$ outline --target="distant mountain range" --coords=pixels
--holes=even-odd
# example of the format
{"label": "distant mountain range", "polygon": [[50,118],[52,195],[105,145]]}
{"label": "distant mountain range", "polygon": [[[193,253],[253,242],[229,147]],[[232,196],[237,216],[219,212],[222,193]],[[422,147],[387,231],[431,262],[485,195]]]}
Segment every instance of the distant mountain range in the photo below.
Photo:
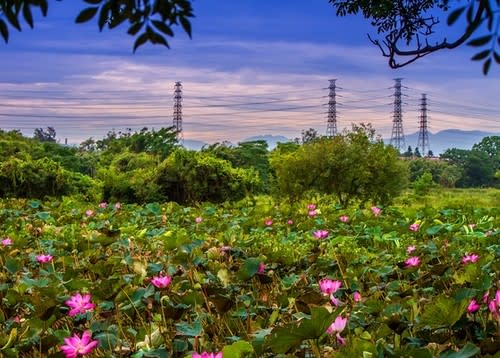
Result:
{"label": "distant mountain range", "polygon": [[[275,148],[278,142],[288,142],[292,140],[283,136],[277,135],[260,135],[258,136],[254,136],[246,138],[240,142],[255,141],[260,140],[264,140],[268,143],[269,151]],[[188,149],[193,150],[200,150],[204,145],[208,145],[208,143],[202,141],[196,140],[183,140],[183,146]],[[232,144],[237,145],[237,142]]]}
{"label": "distant mountain range", "polygon": [[[471,149],[474,144],[480,142],[484,137],[491,136],[500,136],[500,133],[487,132],[483,131],[467,131],[455,129],[449,129],[433,133],[429,133],[429,138],[430,148],[435,155],[441,154],[447,149],[452,148],[467,149]],[[267,141],[270,150],[274,149],[278,142],[288,142],[292,139],[279,135],[259,135],[246,138],[241,142],[249,141],[262,140]],[[206,142],[195,140],[185,140],[183,144],[186,148],[194,150],[200,150],[203,146],[208,144]],[[405,136],[406,147],[411,146],[413,150],[417,146],[418,138],[418,132],[416,132]],[[385,138],[384,141],[389,144],[390,138]]]}

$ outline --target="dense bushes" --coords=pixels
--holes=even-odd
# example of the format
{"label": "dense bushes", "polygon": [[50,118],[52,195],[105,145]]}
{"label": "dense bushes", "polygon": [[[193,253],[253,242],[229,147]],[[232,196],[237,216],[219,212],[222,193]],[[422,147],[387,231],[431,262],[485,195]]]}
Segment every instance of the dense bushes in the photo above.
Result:
{"label": "dense bushes", "polygon": [[102,167],[98,173],[98,177],[103,183],[103,200],[108,201],[118,201],[132,203],[132,202],[141,203],[147,202],[162,201],[157,185],[155,183],[155,169],[157,165],[157,157],[146,153],[133,153],[126,151],[116,156],[108,167]]}
{"label": "dense bushes", "polygon": [[229,200],[238,200],[252,192],[254,188],[260,185],[260,180],[256,171],[252,169],[233,168],[229,162],[216,158],[208,153],[189,151],[181,149],[175,152],[161,164],[158,170],[158,174],[156,183],[159,187],[162,194],[166,198],[180,203],[199,202],[207,201],[212,202],[221,202]]}
{"label": "dense bushes", "polygon": [[81,174],[68,171],[59,164],[48,158],[44,158],[35,160],[29,159],[24,160],[13,157],[0,163],[0,196],[7,197],[42,198],[46,196],[57,196],[81,193],[90,199],[94,199],[98,190],[97,184],[90,178]]}
{"label": "dense bushes", "polygon": [[142,203],[151,202],[175,201],[179,203],[210,202],[222,202],[228,200],[238,200],[254,190],[260,183],[257,172],[252,169],[233,168],[229,162],[215,157],[209,153],[190,151],[183,149],[178,149],[157,166],[157,157],[146,153],[121,153],[114,159],[109,167],[100,170],[98,176],[103,182],[103,199],[107,201],[136,202]]}

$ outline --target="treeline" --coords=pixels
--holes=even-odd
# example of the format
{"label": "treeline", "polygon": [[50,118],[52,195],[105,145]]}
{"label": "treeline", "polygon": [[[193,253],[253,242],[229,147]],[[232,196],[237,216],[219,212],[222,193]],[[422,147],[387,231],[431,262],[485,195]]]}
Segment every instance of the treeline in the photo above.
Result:
{"label": "treeline", "polygon": [[6,197],[42,198],[46,196],[81,195],[84,199],[141,203],[152,202],[175,201],[179,203],[222,202],[259,194],[270,194],[297,200],[309,193],[324,193],[336,196],[340,204],[344,206],[354,201],[359,202],[388,203],[409,185],[419,191],[437,185],[446,187],[495,186],[499,184],[500,157],[499,153],[500,137],[486,137],[471,150],[450,149],[438,159],[420,158],[403,160],[394,148],[383,143],[370,126],[361,125],[332,138],[319,137],[306,131],[301,140],[280,144],[270,152],[265,141],[242,142],[237,145],[218,143],[205,147],[200,151],[187,150],[180,145],[172,128],[163,128],[157,131],[146,128],[136,132],[110,132],[101,140],[88,139],[76,147],[57,145],[53,128],[35,130],[35,138],[25,138],[18,131],[0,132],[0,196]]}

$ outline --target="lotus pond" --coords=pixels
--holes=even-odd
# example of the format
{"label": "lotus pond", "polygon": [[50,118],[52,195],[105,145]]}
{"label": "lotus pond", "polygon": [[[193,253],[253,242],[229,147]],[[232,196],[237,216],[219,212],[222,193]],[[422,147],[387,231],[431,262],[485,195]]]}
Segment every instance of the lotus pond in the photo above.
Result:
{"label": "lotus pond", "polygon": [[0,200],[0,356],[9,357],[302,357],[498,357],[500,353],[500,208],[423,207],[417,210],[393,207],[341,208],[325,198],[292,204],[276,202],[266,196],[229,204],[183,207],[174,203],[138,205],[84,203],[70,197],[59,201]]}

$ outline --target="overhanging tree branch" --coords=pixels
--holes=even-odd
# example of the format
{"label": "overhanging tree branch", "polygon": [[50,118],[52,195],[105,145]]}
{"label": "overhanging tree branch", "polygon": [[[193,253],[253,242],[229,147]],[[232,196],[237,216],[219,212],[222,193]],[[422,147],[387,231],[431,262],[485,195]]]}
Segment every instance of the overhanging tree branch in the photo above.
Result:
{"label": "overhanging tree branch", "polygon": [[[448,42],[446,38],[441,42],[435,45],[430,45],[426,38],[425,46],[422,47],[420,36],[416,34],[417,47],[412,50],[400,50],[399,43],[402,39],[403,31],[392,32],[386,36],[382,45],[379,40],[374,40],[369,34],[368,36],[371,42],[380,48],[383,56],[389,58],[389,66],[392,68],[398,68],[403,67],[431,53],[444,49],[453,49],[462,45],[473,35],[475,31],[487,18],[483,17],[485,10],[485,1],[480,1],[472,22],[467,27],[463,34],[459,38],[452,42]],[[433,34],[432,27],[440,22],[432,17],[425,20],[431,20],[430,24],[425,24],[426,29],[425,36]],[[396,57],[412,57],[404,62],[398,62]],[[474,6],[473,2],[470,6]]]}

